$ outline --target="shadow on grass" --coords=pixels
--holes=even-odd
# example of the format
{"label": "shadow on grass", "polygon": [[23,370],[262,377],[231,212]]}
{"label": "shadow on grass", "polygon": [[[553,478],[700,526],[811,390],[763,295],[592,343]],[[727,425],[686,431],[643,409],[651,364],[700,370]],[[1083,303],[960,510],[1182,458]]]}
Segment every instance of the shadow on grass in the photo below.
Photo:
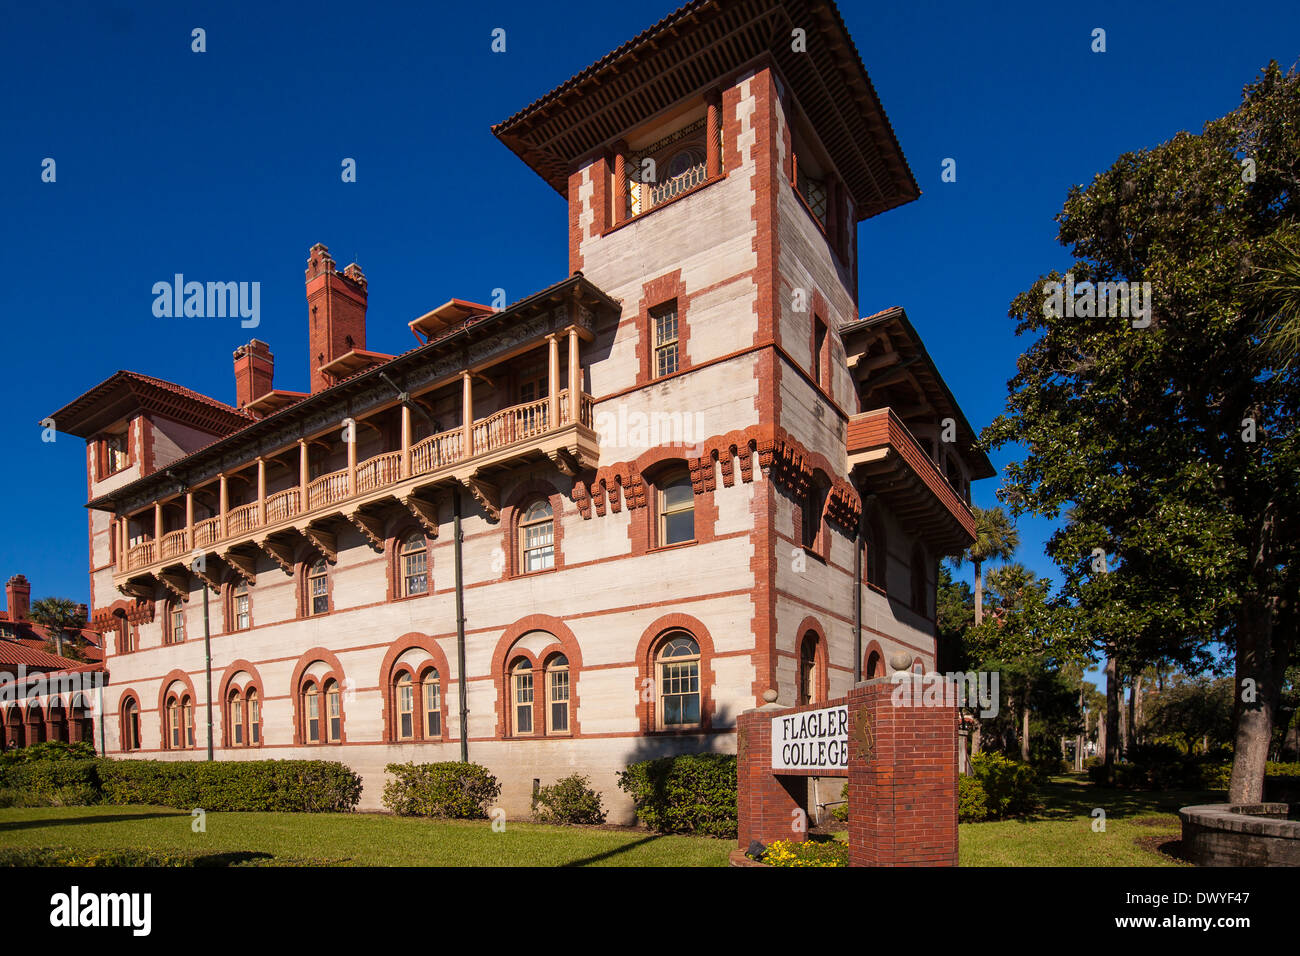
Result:
{"label": "shadow on grass", "polygon": [[1103,808],[1109,817],[1120,818],[1142,815],[1162,814],[1176,814],[1180,807],[1224,799],[1222,791],[1171,790],[1130,790],[1097,786],[1083,776],[1056,777],[1039,787],[1038,795],[1042,806],[1029,820],[1058,820],[1090,815],[1095,808]]}
{"label": "shadow on grass", "polygon": [[563,864],[564,867],[579,867],[589,865],[609,859],[659,839],[660,835],[651,835],[629,842],[607,851]]}
{"label": "shadow on grass", "polygon": [[98,823],[110,823],[176,817],[190,818],[190,813],[178,812],[172,813],[158,812],[139,814],[121,814],[23,820],[0,823],[0,832],[51,827]]}

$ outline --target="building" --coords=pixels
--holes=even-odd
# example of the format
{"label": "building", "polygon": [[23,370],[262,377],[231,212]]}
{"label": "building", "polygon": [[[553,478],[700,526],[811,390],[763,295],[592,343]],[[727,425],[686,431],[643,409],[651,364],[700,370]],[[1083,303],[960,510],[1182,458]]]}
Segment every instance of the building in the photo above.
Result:
{"label": "building", "polygon": [[[203,615],[210,620],[215,748],[220,759],[308,757],[345,760],[365,777],[364,806],[377,807],[388,762],[472,759],[498,775],[507,814],[526,815],[534,785],[586,772],[619,820],[630,816],[614,775],[631,761],[661,754],[735,749],[735,719],[772,688],[784,704],[835,697],[903,651],[920,667],[934,666],[937,561],[971,541],[970,482],[994,473],[902,309],[860,318],[856,225],[920,194],[837,9],[826,0],[695,0],[494,128],[497,137],[568,201],[570,275],[502,309],[453,298],[408,323],[421,344],[396,357],[366,350],[367,280],[355,263],[339,271],[324,244],[311,246],[305,273],[311,393],[276,390],[271,348],[256,339],[235,352],[233,406],[145,375],[121,371],[52,415],[61,430],[88,441],[92,616],[108,650],[105,731],[108,753],[199,760],[207,742]],[[805,30],[806,50],[792,51],[792,31]]]}
{"label": "building", "polygon": [[[13,575],[6,584],[6,610],[0,613],[0,752],[47,741],[92,741],[104,666],[99,634],[83,627],[55,633],[31,619],[31,585],[23,574]],[[84,605],[78,608],[84,624],[87,610]]]}

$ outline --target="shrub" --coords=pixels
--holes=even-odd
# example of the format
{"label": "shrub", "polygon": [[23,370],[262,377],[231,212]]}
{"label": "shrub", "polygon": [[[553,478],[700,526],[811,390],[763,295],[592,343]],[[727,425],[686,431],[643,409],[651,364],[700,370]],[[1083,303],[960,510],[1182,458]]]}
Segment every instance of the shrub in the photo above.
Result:
{"label": "shrub", "polygon": [[384,806],[397,815],[466,819],[478,819],[486,816],[488,805],[499,796],[501,788],[495,777],[485,768],[474,763],[450,762],[419,764],[409,762],[404,764],[390,764],[384,769],[394,777],[385,784],[382,800]]}
{"label": "shrub", "polygon": [[224,811],[345,812],[356,809],[363,788],[359,775],[340,762],[308,760],[202,761],[99,760],[103,802],[113,804],[139,804]]}
{"label": "shrub", "polygon": [[987,819],[988,815],[987,796],[982,786],[977,778],[967,775],[961,775],[958,781],[958,808],[959,822],[980,822]]}
{"label": "shrub", "polygon": [[58,741],[48,741],[4,752],[0,757],[0,767],[37,761],[54,760],[82,760],[96,758],[96,753],[92,744],[84,741],[73,743]]}
{"label": "shrub", "polygon": [[737,833],[737,791],[736,756],[727,754],[702,753],[653,759],[632,764],[619,774],[618,786],[632,797],[638,820],[647,827],[660,833],[687,833],[734,838]]}
{"label": "shrub", "polygon": [[537,822],[559,824],[603,824],[606,817],[601,798],[590,786],[587,776],[573,774],[552,785],[539,788],[532,801],[533,817]]}
{"label": "shrub", "polygon": [[98,774],[98,760],[52,757],[21,762],[12,762],[0,768],[0,789],[4,792],[3,805],[21,807],[90,805],[100,801],[100,778]]}
{"label": "shrub", "polygon": [[971,757],[972,774],[984,792],[988,816],[993,819],[1022,816],[1032,812],[1036,805],[1036,775],[1032,767],[997,753],[982,752]]}
{"label": "shrub", "polygon": [[849,863],[849,848],[846,844],[835,841],[775,841],[768,845],[761,858],[766,865],[785,867],[847,867]]}

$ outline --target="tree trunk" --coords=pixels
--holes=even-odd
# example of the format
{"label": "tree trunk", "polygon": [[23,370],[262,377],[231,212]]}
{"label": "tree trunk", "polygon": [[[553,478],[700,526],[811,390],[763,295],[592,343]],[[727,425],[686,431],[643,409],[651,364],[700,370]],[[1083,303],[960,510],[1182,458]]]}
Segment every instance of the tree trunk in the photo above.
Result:
{"label": "tree trunk", "polygon": [[978,559],[973,560],[974,572],[974,623],[977,625],[981,623],[983,618],[983,597],[982,574],[982,561]]}
{"label": "tree trunk", "polygon": [[1142,673],[1135,676],[1133,689],[1134,701],[1133,719],[1131,720],[1133,741],[1136,744],[1141,742],[1141,729],[1144,719],[1143,705],[1144,699],[1143,689],[1144,679]]}
{"label": "tree trunk", "polygon": [[1106,700],[1104,762],[1106,769],[1105,777],[1108,783],[1114,781],[1113,770],[1119,743],[1119,715],[1120,711],[1119,692],[1119,682],[1116,663],[1113,657],[1108,655],[1105,668],[1106,680]]}
{"label": "tree trunk", "polygon": [[1028,687],[1026,692],[1021,710],[1021,734],[1020,745],[1021,759],[1027,763],[1030,759],[1030,708],[1028,704],[1029,698]]}
{"label": "tree trunk", "polygon": [[977,717],[972,730],[970,739],[971,743],[970,753],[972,757],[976,754],[980,753],[981,737],[981,725]]}
{"label": "tree trunk", "polygon": [[1235,804],[1262,803],[1265,769],[1282,669],[1274,664],[1272,616],[1262,597],[1256,594],[1245,594],[1239,611],[1235,676],[1235,708],[1237,716],[1234,737],[1234,755],[1228,795],[1229,802]]}
{"label": "tree trunk", "polygon": [[1079,697],[1080,718],[1082,722],[1082,730],[1076,737],[1074,768],[1075,772],[1082,772],[1084,759],[1083,753],[1087,734],[1088,725],[1083,686],[1081,685]]}

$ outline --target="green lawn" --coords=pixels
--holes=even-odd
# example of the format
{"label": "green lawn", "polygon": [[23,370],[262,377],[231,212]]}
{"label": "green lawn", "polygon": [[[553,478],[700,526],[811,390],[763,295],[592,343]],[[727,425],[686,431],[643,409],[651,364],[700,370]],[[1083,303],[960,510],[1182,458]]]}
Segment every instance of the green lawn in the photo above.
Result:
{"label": "green lawn", "polygon": [[192,833],[190,813],[167,808],[98,806],[58,808],[0,809],[0,848],[62,846],[93,851],[132,848],[210,854],[241,853],[270,854],[259,858],[264,864],[309,862],[340,865],[619,866],[725,866],[734,841],[625,831],[546,826],[509,822],[503,832],[494,832],[489,822],[436,821],[371,814],[207,813],[205,833]]}
{"label": "green lawn", "polygon": [[[1153,849],[1150,845],[1179,840],[1181,830],[1177,812],[1181,806],[1225,800],[1223,792],[1174,791],[1156,792],[1113,790],[1092,787],[1083,774],[1055,777],[1039,791],[1044,808],[1030,820],[960,824],[959,857],[961,866],[1066,866],[1091,867],[1184,865]],[[1093,832],[1094,808],[1105,810],[1105,832]]]}

